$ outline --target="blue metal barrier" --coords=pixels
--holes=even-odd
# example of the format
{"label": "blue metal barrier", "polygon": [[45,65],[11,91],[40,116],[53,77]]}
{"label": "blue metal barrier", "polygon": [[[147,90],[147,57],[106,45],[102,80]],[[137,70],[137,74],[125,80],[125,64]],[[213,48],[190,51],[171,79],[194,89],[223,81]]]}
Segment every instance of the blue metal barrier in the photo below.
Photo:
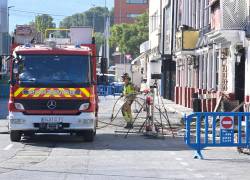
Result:
{"label": "blue metal barrier", "polygon": [[107,92],[105,87],[107,86],[102,85],[98,85],[97,88],[97,92],[99,96],[106,96],[106,92]]}
{"label": "blue metal barrier", "polygon": [[185,116],[185,126],[186,124],[185,140],[186,144],[196,151],[195,158],[203,159],[202,150],[207,147],[237,147],[248,148],[250,144],[250,112],[206,112],[204,113],[194,113],[188,116]]}
{"label": "blue metal barrier", "polygon": [[98,85],[97,87],[97,91],[99,96],[105,96],[112,95],[116,96],[117,95],[121,95],[121,94],[123,90],[123,86],[121,85]]}

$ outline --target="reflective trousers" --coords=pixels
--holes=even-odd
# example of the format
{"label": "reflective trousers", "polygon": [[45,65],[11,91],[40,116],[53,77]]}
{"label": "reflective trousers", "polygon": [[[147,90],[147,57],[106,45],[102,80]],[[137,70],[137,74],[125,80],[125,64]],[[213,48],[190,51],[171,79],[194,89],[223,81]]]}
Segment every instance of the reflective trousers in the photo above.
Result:
{"label": "reflective trousers", "polygon": [[131,123],[132,121],[132,113],[131,106],[133,102],[133,100],[126,100],[122,107],[122,113],[124,118],[127,123]]}

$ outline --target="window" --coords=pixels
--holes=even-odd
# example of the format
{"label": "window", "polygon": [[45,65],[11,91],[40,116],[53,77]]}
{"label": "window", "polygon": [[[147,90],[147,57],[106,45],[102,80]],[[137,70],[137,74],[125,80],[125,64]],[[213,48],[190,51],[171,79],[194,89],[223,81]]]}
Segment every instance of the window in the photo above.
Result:
{"label": "window", "polygon": [[126,0],[127,4],[148,4],[148,0]]}
{"label": "window", "polygon": [[151,17],[150,15],[150,32],[152,32],[158,29],[160,24],[158,23],[160,22],[159,19],[160,17],[157,10]]}
{"label": "window", "polygon": [[69,86],[69,87],[73,85],[79,86],[83,86],[83,84],[91,83],[91,72],[90,58],[89,56],[71,55],[22,55],[22,60],[18,65],[17,63],[18,69],[18,73],[15,80],[19,80],[22,85],[30,85],[53,86],[58,87],[58,85]]}
{"label": "window", "polygon": [[130,18],[134,18],[139,16],[141,14],[130,13],[126,15],[128,16],[126,17]]}

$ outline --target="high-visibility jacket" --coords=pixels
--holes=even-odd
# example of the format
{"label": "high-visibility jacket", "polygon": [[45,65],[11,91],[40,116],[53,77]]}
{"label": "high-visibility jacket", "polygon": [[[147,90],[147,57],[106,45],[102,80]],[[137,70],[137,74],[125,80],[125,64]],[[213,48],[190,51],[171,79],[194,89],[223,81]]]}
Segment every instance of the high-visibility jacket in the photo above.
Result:
{"label": "high-visibility jacket", "polygon": [[127,95],[135,93],[135,89],[133,84],[129,82],[127,85],[124,85],[123,94],[124,96],[128,96]]}

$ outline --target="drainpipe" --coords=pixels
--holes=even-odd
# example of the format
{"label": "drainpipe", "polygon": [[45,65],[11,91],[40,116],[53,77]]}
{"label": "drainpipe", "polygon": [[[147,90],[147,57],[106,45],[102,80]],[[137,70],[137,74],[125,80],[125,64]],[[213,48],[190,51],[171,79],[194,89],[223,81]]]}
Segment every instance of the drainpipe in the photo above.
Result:
{"label": "drainpipe", "polygon": [[[174,34],[175,30],[175,25],[177,21],[177,18],[173,18],[175,17],[175,5],[174,3],[176,3],[176,5],[178,4],[177,3],[176,1],[172,0],[171,0],[170,4],[172,12],[171,17],[172,15],[171,21],[172,19],[171,26],[171,48],[170,46],[171,50],[171,62],[172,60],[173,54],[174,44],[175,32]],[[170,87],[173,87],[172,77],[172,73],[170,73]],[[169,92],[170,93],[169,96],[171,99],[172,93],[171,89]],[[170,62],[170,71],[172,71],[172,67]],[[177,8],[178,8],[177,6],[176,7]],[[176,17],[178,17],[177,15]]]}
{"label": "drainpipe", "polygon": [[[168,62],[164,62],[167,61],[164,56],[165,54],[165,42],[164,44],[165,38],[165,6],[164,9],[161,8],[163,18],[162,16],[162,24],[161,28],[162,30],[162,34],[161,38],[158,39],[161,39],[162,49],[161,53],[162,65],[161,70],[162,68],[162,74],[163,74],[161,82],[162,84],[161,91],[161,95],[163,95],[163,97],[166,97],[166,93],[165,89],[167,85],[166,77],[166,73],[167,69],[165,66]],[[159,41],[160,43],[160,40]]]}
{"label": "drainpipe", "polygon": [[[160,22],[159,27],[158,42],[158,46],[157,48],[158,52],[161,56],[162,57],[164,53],[164,46],[163,44],[162,51],[162,53],[160,47],[162,41],[162,45],[163,43],[164,45],[164,39],[160,37],[163,35],[164,37],[165,35],[164,29],[166,28],[161,25],[163,24],[162,19],[164,22],[164,18],[162,16],[162,0],[160,0]],[[163,80],[162,79],[158,81],[161,82],[160,89],[161,95],[162,93],[164,97],[163,87],[165,83],[161,81]],[[163,63],[162,59],[161,61],[162,61],[161,69],[163,69],[162,67]],[[163,34],[164,32],[164,36]]]}
{"label": "drainpipe", "polygon": [[213,44],[213,61],[212,65],[213,63],[212,72],[212,89],[217,90],[216,83],[216,70],[217,72],[216,65],[217,61],[216,48],[214,42]]}
{"label": "drainpipe", "polygon": [[[219,52],[219,70],[218,77],[219,75],[218,82],[218,90],[221,91],[222,91],[222,50],[220,47]],[[221,48],[221,43],[220,46]]]}
{"label": "drainpipe", "polygon": [[[163,20],[162,15],[162,0],[160,0],[160,21],[159,28],[160,30],[158,36],[158,51],[160,55],[164,54],[164,52],[161,52],[160,48],[161,40],[161,30],[163,29],[162,24],[162,18]],[[164,40],[163,41],[164,43]]]}
{"label": "drainpipe", "polygon": [[162,54],[160,55],[164,55],[165,53],[164,54],[165,50],[165,46],[164,42],[165,38],[165,8],[164,6],[163,12],[163,16],[162,21],[163,19],[162,26]]}

